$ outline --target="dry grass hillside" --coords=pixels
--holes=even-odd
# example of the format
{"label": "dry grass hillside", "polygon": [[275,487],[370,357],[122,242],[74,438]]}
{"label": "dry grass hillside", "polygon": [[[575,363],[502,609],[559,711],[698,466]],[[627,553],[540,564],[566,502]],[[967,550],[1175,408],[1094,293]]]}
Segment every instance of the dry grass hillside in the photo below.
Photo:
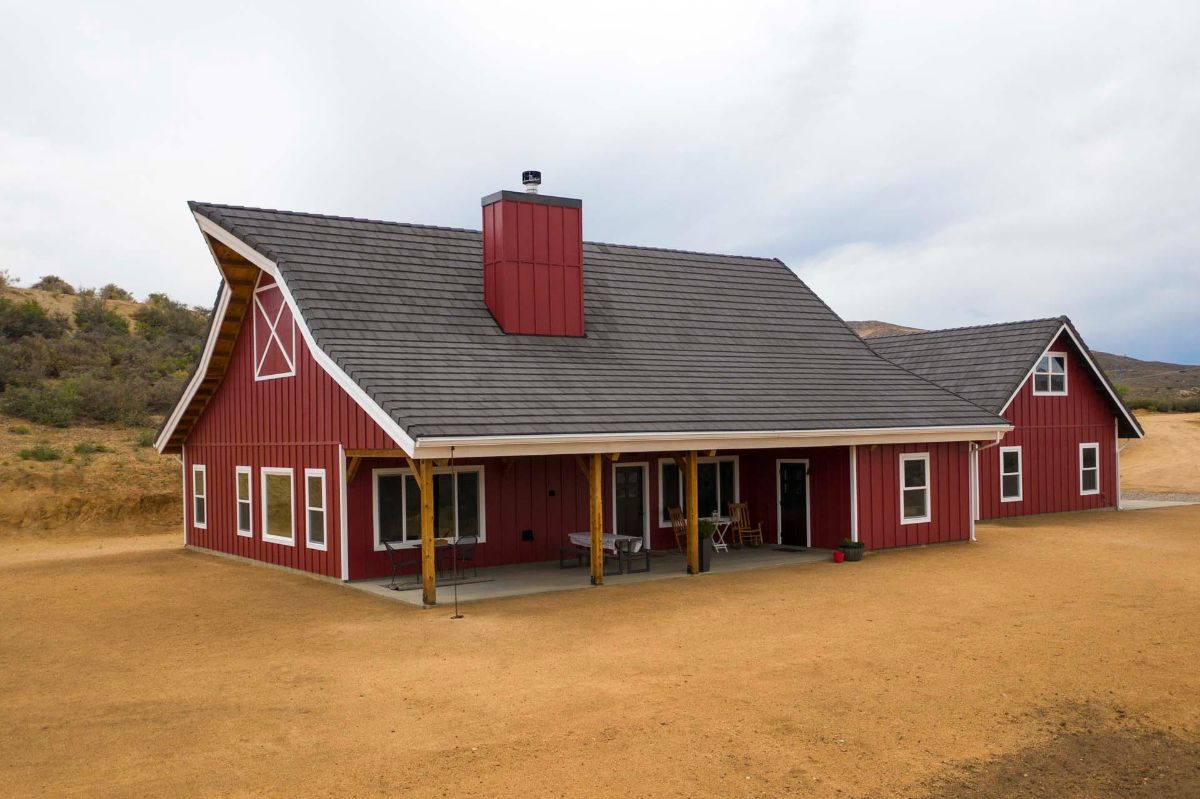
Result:
{"label": "dry grass hillside", "polygon": [[158,532],[179,525],[180,468],[174,459],[159,456],[148,442],[152,431],[116,425],[61,428],[46,427],[0,415],[0,539],[40,537],[115,536]]}
{"label": "dry grass hillside", "polygon": [[1138,417],[1146,432],[1146,438],[1131,442],[1121,455],[1122,491],[1200,494],[1200,413],[1179,413],[1171,414],[1139,412]]}
{"label": "dry grass hillside", "polygon": [[[35,301],[51,314],[60,314],[71,320],[78,296],[30,288],[7,286],[0,290],[0,295],[14,302]],[[106,301],[109,308],[131,322],[134,314],[143,305],[135,300],[119,300],[111,299]]]}

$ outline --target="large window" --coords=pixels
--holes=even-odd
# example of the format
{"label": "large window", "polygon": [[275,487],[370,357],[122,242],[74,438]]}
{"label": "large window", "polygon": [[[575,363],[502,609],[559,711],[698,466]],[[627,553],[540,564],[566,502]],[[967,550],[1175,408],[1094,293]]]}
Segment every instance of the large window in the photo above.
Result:
{"label": "large window", "polygon": [[293,469],[266,467],[261,469],[262,479],[262,540],[290,546],[294,545],[294,506]]}
{"label": "large window", "polygon": [[999,455],[1000,461],[1001,502],[1007,502],[1018,501],[1022,499],[1022,455],[1020,447],[1001,447]]}
{"label": "large window", "polygon": [[253,535],[252,520],[252,468],[247,466],[237,466],[235,470],[236,528],[238,534],[249,537]]}
{"label": "large window", "polygon": [[305,479],[306,513],[306,544],[310,549],[327,550],[327,522],[325,482],[326,474],[324,469],[306,469],[304,473]]}
{"label": "large window", "polygon": [[905,524],[927,522],[931,520],[930,507],[929,460],[928,453],[900,455],[901,513],[901,522]]}
{"label": "large window", "polygon": [[[477,536],[479,541],[485,541],[483,467],[459,467],[452,472],[448,469],[436,469],[433,477],[434,537],[450,539],[471,535]],[[409,469],[380,469],[374,471],[374,509],[375,549],[381,550],[385,541],[405,546],[419,546],[421,538],[420,511],[420,489]]]}
{"label": "large window", "polygon": [[207,490],[206,465],[194,464],[192,468],[193,523],[197,528],[207,528]]}
{"label": "large window", "polygon": [[1099,475],[1098,444],[1093,443],[1080,444],[1079,451],[1080,481],[1080,495],[1098,494],[1100,490]]}
{"label": "large window", "polygon": [[[726,457],[701,459],[697,466],[697,489],[700,517],[710,516],[716,511],[722,516],[728,515],[728,504],[739,500],[737,475],[738,465],[736,455]],[[677,507],[687,511],[683,474],[673,459],[660,459],[659,490],[660,524],[664,526],[670,523],[669,508]]]}
{"label": "large window", "polygon": [[1033,394],[1038,395],[1067,395],[1066,353],[1049,352],[1042,356],[1035,367],[1034,374],[1034,387]]}

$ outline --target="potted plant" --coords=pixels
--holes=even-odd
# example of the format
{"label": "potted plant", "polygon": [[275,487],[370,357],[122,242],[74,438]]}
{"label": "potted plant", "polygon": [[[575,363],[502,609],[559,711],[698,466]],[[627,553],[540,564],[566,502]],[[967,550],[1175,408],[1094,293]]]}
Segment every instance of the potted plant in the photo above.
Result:
{"label": "potted plant", "polygon": [[707,519],[701,519],[698,525],[699,549],[700,572],[708,572],[710,569],[712,556],[714,552],[712,537],[714,530],[714,526],[712,521]]}
{"label": "potted plant", "polygon": [[849,562],[858,561],[862,559],[864,551],[864,544],[860,541],[853,541],[848,538],[844,538],[838,549],[845,554],[845,560]]}

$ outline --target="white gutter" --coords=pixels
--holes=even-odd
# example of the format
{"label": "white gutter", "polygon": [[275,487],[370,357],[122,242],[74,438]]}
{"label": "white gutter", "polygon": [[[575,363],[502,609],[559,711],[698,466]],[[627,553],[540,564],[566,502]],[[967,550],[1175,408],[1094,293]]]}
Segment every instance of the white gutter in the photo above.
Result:
{"label": "white gutter", "polygon": [[851,523],[850,527],[851,539],[854,543],[859,541],[858,512],[857,469],[857,445],[852,445],[849,447],[850,459],[850,482],[851,504],[850,508],[851,516]]}

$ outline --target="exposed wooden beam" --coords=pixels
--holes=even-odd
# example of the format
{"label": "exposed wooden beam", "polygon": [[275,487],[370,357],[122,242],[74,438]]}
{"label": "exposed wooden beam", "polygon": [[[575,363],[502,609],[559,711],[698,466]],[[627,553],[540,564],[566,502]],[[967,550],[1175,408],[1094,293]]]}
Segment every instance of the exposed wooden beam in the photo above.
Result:
{"label": "exposed wooden beam", "polygon": [[414,477],[419,479],[420,471],[418,464],[413,458],[404,453],[402,453]]}
{"label": "exposed wooden beam", "polygon": [[697,473],[698,469],[698,453],[693,450],[688,453],[687,459],[686,478],[687,516],[687,553],[688,573],[693,574],[699,573],[698,501]]}
{"label": "exposed wooden beam", "polygon": [[576,461],[580,469],[584,474],[586,478],[590,481],[591,477],[589,462],[581,455],[575,455]]}
{"label": "exposed wooden beam", "polygon": [[588,471],[590,491],[590,536],[591,542],[590,551],[591,573],[591,581],[593,585],[604,585],[602,540],[603,530],[603,506],[602,483],[603,471],[602,460],[603,456],[597,452],[590,456],[590,462]]}
{"label": "exposed wooden beam", "polygon": [[353,482],[362,462],[362,458],[358,457],[352,457],[347,468],[347,483]]}
{"label": "exposed wooden beam", "polygon": [[375,458],[394,458],[407,457],[402,450],[398,449],[347,449],[345,453],[348,457]]}

